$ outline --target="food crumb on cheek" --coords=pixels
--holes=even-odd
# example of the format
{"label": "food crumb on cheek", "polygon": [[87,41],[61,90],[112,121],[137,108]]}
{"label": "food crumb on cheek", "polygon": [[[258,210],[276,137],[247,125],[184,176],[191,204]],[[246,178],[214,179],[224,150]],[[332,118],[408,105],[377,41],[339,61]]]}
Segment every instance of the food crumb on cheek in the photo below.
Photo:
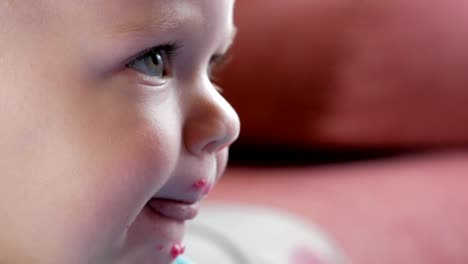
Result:
{"label": "food crumb on cheek", "polygon": [[197,190],[198,190],[202,189],[207,186],[208,182],[209,181],[205,178],[203,178],[199,180],[194,183],[192,187]]}
{"label": "food crumb on cheek", "polygon": [[202,195],[205,196],[211,191],[213,186],[206,178],[203,178],[197,181],[192,185],[192,189],[193,189],[197,192],[201,192]]}

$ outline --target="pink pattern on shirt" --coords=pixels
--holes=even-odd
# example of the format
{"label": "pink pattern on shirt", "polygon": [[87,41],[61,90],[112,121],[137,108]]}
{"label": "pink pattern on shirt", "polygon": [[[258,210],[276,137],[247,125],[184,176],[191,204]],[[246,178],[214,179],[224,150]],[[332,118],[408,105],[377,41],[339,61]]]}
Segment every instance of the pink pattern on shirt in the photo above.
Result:
{"label": "pink pattern on shirt", "polygon": [[312,250],[305,248],[297,248],[293,253],[291,256],[291,260],[290,264],[327,264],[327,262],[326,262],[314,252]]}

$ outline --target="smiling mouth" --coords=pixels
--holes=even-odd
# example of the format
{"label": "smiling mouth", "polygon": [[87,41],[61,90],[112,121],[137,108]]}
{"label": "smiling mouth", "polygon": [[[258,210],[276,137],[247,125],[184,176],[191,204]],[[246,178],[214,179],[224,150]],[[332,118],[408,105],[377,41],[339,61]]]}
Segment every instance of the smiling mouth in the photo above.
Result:
{"label": "smiling mouth", "polygon": [[187,203],[179,201],[165,199],[161,199],[153,198],[148,202],[146,206],[147,206],[155,213],[166,218],[176,221],[181,222],[187,221],[195,218],[198,213],[199,207],[199,203]]}

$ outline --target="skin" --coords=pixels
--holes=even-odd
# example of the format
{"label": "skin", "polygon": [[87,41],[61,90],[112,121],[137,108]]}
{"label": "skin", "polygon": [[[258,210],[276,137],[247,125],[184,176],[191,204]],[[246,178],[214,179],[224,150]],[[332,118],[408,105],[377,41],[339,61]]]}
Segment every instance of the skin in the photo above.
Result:
{"label": "skin", "polygon": [[[150,223],[144,209],[146,203],[153,196],[193,203],[203,198],[203,193],[193,189],[193,184],[203,178],[213,184],[222,173],[226,164],[228,147],[239,135],[239,120],[235,112],[218,92],[207,74],[211,56],[225,53],[232,41],[234,29],[232,18],[233,0],[145,0],[127,1],[123,0],[65,1],[39,0],[7,1],[0,2],[0,152],[0,194],[0,224],[0,263],[35,263],[39,264],[68,263],[108,264],[123,263],[171,263],[170,248],[183,239],[184,223],[160,220],[157,225]],[[126,66],[128,60],[145,49],[175,41],[181,46],[168,64],[168,74],[162,79],[148,77]]]}

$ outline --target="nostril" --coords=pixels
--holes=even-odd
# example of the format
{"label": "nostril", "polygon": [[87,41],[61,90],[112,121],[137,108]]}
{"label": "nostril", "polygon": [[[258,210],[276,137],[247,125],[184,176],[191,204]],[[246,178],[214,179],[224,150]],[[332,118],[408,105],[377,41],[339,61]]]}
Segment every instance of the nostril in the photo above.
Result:
{"label": "nostril", "polygon": [[213,141],[205,146],[202,150],[204,152],[212,153],[221,151],[223,149],[227,147],[231,144],[231,142],[225,143],[224,144],[221,142]]}
{"label": "nostril", "polygon": [[[238,138],[239,132],[239,123],[238,119],[234,118],[226,118],[218,130],[217,136],[208,141],[202,149],[203,152],[208,153],[215,153],[220,151],[228,147]],[[237,118],[237,115],[233,116]]]}

